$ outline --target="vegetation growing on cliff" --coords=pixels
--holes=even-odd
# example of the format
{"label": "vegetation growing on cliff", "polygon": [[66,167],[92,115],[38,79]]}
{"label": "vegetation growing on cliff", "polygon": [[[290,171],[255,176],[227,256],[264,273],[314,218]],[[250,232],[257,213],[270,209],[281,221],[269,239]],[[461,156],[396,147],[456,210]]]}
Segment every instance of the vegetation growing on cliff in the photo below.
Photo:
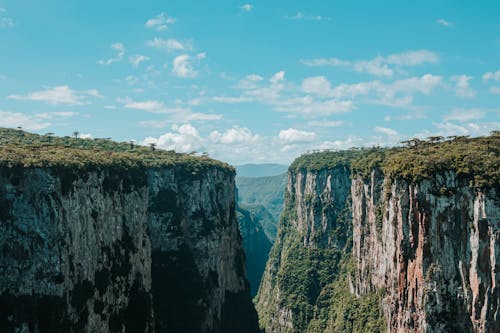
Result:
{"label": "vegetation growing on cliff", "polygon": [[487,187],[500,185],[500,134],[495,130],[490,136],[473,138],[463,137],[451,137],[446,140],[440,137],[430,137],[427,141],[415,139],[405,142],[405,147],[356,149],[335,152],[331,151],[317,152],[302,155],[291,164],[290,171],[296,171],[303,169],[313,171],[324,169],[332,169],[338,165],[349,166],[356,173],[367,178],[374,168],[381,168],[385,175],[393,179],[400,178],[414,183],[426,179],[432,178],[437,172],[451,171],[462,177],[470,179],[475,187]]}
{"label": "vegetation growing on cliff", "polygon": [[39,135],[15,129],[0,128],[0,166],[15,167],[69,167],[73,169],[98,167],[117,167],[125,169],[143,167],[183,166],[193,174],[197,174],[207,168],[216,167],[234,174],[234,169],[227,164],[210,158],[206,156],[195,156],[141,146],[125,142],[116,142],[109,139],[84,139],[73,137],[58,137],[51,135]]}

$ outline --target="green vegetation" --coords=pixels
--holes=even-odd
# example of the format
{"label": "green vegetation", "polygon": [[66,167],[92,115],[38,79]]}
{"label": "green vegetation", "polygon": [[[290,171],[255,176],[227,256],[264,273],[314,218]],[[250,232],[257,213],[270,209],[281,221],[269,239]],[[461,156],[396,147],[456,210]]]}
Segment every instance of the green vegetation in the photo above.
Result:
{"label": "green vegetation", "polygon": [[413,183],[432,178],[439,172],[451,171],[462,177],[471,181],[473,186],[478,188],[496,186],[500,183],[500,135],[498,131],[494,131],[490,136],[473,138],[463,137],[451,137],[445,141],[439,137],[431,137],[426,141],[415,139],[405,142],[406,147],[384,148],[356,149],[336,152],[328,151],[302,155],[293,162],[289,169],[295,171],[302,170],[314,171],[324,169],[332,169],[338,166],[350,166],[353,171],[366,178],[374,168],[380,168],[386,176],[392,179],[400,178]]}
{"label": "green vegetation", "polygon": [[229,165],[205,156],[194,156],[187,154],[183,154],[140,146],[125,142],[115,142],[109,139],[83,139],[75,137],[56,137],[49,133],[45,135],[39,135],[15,129],[0,128],[0,166],[15,167],[68,167],[74,169],[81,169],[107,167],[116,167],[124,169],[147,167],[153,168],[167,166],[184,166],[189,173],[196,174],[208,168],[216,167],[234,174],[234,169]]}
{"label": "green vegetation", "polygon": [[277,228],[279,217],[283,209],[284,197],[284,190],[286,186],[287,174],[285,173],[276,176],[264,177],[236,177],[236,183],[238,190],[238,202],[248,210],[258,216],[260,220],[265,232],[269,239],[274,240],[276,236]]}

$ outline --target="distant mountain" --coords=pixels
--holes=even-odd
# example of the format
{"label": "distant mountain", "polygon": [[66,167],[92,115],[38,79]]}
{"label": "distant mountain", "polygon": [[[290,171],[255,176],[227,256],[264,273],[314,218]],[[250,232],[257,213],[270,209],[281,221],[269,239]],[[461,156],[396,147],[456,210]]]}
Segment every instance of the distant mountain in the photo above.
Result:
{"label": "distant mountain", "polygon": [[238,201],[241,205],[245,205],[260,219],[265,232],[269,239],[275,241],[277,226],[281,212],[283,208],[284,192],[286,186],[287,174],[284,173],[279,175],[270,177],[236,177],[236,183],[238,190]]}
{"label": "distant mountain", "polygon": [[274,176],[286,173],[288,167],[287,165],[275,164],[268,163],[266,164],[247,164],[235,166],[237,173],[237,177],[265,177]]}

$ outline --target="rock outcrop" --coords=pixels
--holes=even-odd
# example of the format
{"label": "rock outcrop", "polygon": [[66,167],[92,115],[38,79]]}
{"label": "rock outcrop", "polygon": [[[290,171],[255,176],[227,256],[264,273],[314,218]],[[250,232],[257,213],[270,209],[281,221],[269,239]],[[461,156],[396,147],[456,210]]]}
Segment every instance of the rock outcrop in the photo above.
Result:
{"label": "rock outcrop", "polygon": [[110,166],[73,169],[65,166],[40,167],[2,166],[0,171],[0,332],[258,332],[257,317],[251,301],[244,269],[244,255],[235,215],[234,170],[208,165],[202,170],[192,170],[184,166],[168,165],[161,167],[123,169]]}
{"label": "rock outcrop", "polygon": [[[366,151],[355,150],[349,153],[316,153],[299,158],[290,168],[285,196],[285,206],[276,241],[273,247],[256,301],[260,324],[268,332],[441,332],[500,332],[500,202],[498,174],[498,137],[431,145],[422,148]],[[490,157],[481,163],[474,154]],[[475,145],[476,150],[468,148],[466,144]]]}

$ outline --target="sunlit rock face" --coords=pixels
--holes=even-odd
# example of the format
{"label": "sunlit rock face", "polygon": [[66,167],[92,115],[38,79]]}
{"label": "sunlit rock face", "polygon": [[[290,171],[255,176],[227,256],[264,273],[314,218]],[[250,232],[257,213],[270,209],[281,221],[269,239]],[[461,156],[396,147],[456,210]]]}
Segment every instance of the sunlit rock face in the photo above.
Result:
{"label": "sunlit rock face", "polygon": [[494,188],[481,191],[469,186],[469,182],[458,178],[452,173],[437,174],[434,178],[411,185],[399,179],[391,182],[378,172],[373,172],[369,179],[355,178],[352,185],[353,219],[353,256],[356,260],[358,274],[353,284],[355,293],[360,295],[369,291],[383,288],[388,293],[383,303],[390,332],[496,332],[500,330],[499,256],[500,244],[500,203],[498,194]]}
{"label": "sunlit rock face", "polygon": [[234,210],[234,175],[230,172],[214,167],[197,174],[173,166],[153,169],[115,170],[111,168],[74,171],[64,168],[1,168],[0,176],[0,332],[257,332],[257,322],[244,273],[244,256]]}
{"label": "sunlit rock face", "polygon": [[[348,292],[358,298],[380,294],[379,306],[383,314],[386,331],[394,332],[500,332],[500,258],[500,200],[497,188],[491,187],[480,190],[451,172],[436,173],[432,178],[411,184],[401,179],[389,179],[377,167],[367,176],[350,172],[348,168],[337,167],[313,171],[293,170],[289,171],[284,212],[275,244],[271,253],[256,301],[261,326],[268,332],[338,332],[332,310],[340,300],[328,295],[328,291],[339,287],[336,281],[346,279]],[[291,257],[295,266],[311,262],[309,254],[316,250],[334,267],[339,266],[338,256],[329,259],[325,256],[340,248],[349,269],[328,272],[325,279],[317,279],[320,270],[309,267],[311,278],[304,279],[317,284],[312,289],[305,283],[296,290],[289,290],[291,284],[282,276],[291,270]],[[303,309],[310,309],[301,312],[294,307],[299,299],[303,299]]]}

